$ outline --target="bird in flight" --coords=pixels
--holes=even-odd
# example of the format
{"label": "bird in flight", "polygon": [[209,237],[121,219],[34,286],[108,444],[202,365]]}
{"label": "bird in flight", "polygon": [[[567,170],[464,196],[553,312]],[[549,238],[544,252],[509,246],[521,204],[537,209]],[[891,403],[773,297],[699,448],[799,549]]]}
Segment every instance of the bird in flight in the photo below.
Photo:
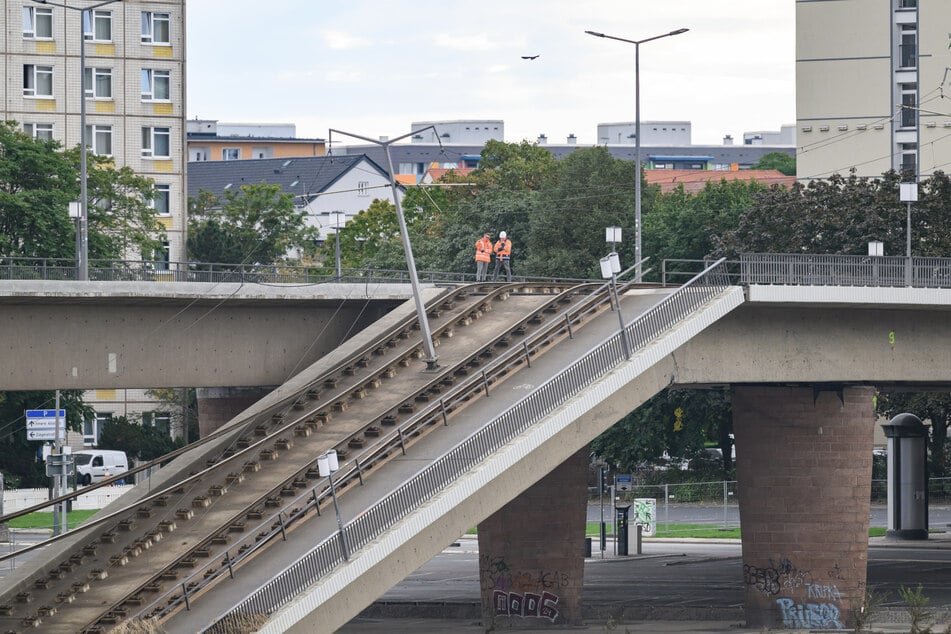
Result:
{"label": "bird in flight", "polygon": [[520,58],[527,60],[533,60],[537,59],[540,55],[534,55],[532,56],[524,55]]}

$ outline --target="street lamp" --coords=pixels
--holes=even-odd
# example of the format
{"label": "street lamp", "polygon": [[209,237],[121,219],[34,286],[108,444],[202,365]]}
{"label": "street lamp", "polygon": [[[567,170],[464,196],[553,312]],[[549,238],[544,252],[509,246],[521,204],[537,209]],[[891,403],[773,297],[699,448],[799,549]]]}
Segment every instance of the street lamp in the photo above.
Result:
{"label": "street lamp", "polygon": [[900,201],[906,202],[907,206],[906,225],[906,285],[911,286],[913,281],[912,270],[912,262],[911,209],[912,203],[918,201],[918,182],[904,182],[899,184]]}
{"label": "street lamp", "polygon": [[107,0],[82,8],[54,2],[47,0],[32,0],[37,3],[80,12],[80,148],[80,170],[81,190],[79,226],[79,232],[77,240],[77,278],[81,281],[89,280],[88,271],[88,188],[86,123],[85,46],[85,13],[107,5],[123,1],[121,0]]}
{"label": "street lamp", "polygon": [[341,281],[341,257],[340,234],[340,221],[339,217],[345,212],[337,211],[333,211],[335,218],[335,281]]}
{"label": "street lamp", "polygon": [[617,253],[613,251],[606,256],[600,259],[600,266],[603,279],[609,280],[610,287],[616,304],[623,349],[625,354],[625,358],[630,358],[631,354],[624,323],[617,288],[616,276],[621,271],[619,257]]}
{"label": "street lamp", "polygon": [[338,456],[336,450],[330,450],[317,458],[318,472],[320,477],[328,477],[334,505],[340,538],[341,546],[345,559],[349,560],[349,552],[343,530],[342,521],[335,489],[335,484],[333,479],[333,475],[339,468]]}
{"label": "street lamp", "polygon": [[438,366],[438,360],[432,340],[432,336],[425,308],[422,299],[418,277],[413,257],[411,245],[406,224],[398,194],[398,187],[389,146],[396,142],[420,133],[424,130],[431,128],[436,131],[435,126],[428,126],[422,129],[414,131],[386,141],[374,139],[368,137],[333,129],[328,130],[331,134],[335,132],[378,145],[384,148],[392,191],[393,200],[396,211],[413,293],[424,346],[427,356],[426,362],[428,371],[435,371]]}
{"label": "street lamp", "polygon": [[641,198],[641,146],[639,76],[639,46],[644,43],[655,40],[685,33],[690,29],[681,28],[663,34],[639,40],[632,40],[609,35],[602,33],[588,30],[584,32],[595,37],[615,40],[635,45],[635,173],[635,250],[636,272],[635,281],[642,282],[642,263]]}

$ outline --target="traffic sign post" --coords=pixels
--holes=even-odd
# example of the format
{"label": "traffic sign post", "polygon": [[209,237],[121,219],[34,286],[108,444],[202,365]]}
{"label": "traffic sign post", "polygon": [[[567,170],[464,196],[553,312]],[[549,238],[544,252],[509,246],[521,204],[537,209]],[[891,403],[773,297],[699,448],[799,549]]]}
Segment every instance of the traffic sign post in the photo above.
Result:
{"label": "traffic sign post", "polygon": [[[25,415],[27,441],[54,441],[53,451],[47,458],[47,475],[52,478],[53,497],[58,498],[61,493],[66,491],[66,475],[72,471],[72,458],[63,454],[63,444],[66,438],[66,419],[65,410],[60,408],[60,391],[56,389],[56,398],[55,409],[26,410]],[[54,524],[54,535],[67,531],[66,507],[63,502],[53,506]]]}

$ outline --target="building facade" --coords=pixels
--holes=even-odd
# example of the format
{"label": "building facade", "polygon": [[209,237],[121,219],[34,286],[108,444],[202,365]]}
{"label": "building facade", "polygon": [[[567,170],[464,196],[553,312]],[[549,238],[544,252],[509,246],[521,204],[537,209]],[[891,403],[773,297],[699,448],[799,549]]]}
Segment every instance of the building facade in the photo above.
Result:
{"label": "building facade", "polygon": [[945,0],[796,0],[797,175],[800,180],[826,178],[835,173],[847,174],[854,169],[859,176],[877,177],[893,168],[910,181],[927,177],[937,170],[947,171],[951,158],[951,111],[943,93],[951,88],[951,52],[947,26],[951,19],[951,4]]}
{"label": "building facade", "polygon": [[297,138],[295,124],[276,124],[256,123],[252,124],[224,123],[213,120],[192,119],[188,121],[186,126],[188,157],[189,161],[206,161],[311,157],[326,155],[326,145],[324,140],[319,138]]}
{"label": "building facade", "polygon": [[[126,166],[156,182],[153,203],[168,236],[165,258],[181,261],[185,259],[186,188],[185,135],[185,0],[126,0],[107,4],[82,1],[57,4],[70,8],[26,0],[0,0],[4,18],[0,47],[6,80],[0,85],[0,117],[17,122],[28,135],[57,140],[66,148],[81,144],[81,98],[85,100],[87,145],[93,153],[111,157],[118,167]],[[88,11],[82,9],[95,4],[98,8]],[[81,56],[87,62],[81,70]]]}

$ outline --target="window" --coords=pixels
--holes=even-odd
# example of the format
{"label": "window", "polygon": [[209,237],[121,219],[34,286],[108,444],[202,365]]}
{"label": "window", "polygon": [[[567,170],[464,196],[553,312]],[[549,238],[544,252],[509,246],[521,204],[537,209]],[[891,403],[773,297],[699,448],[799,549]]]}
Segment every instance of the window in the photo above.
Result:
{"label": "window", "polygon": [[369,181],[359,181],[357,186],[358,192],[358,196],[363,197],[369,196]]}
{"label": "window", "polygon": [[901,84],[901,99],[902,105],[900,119],[900,126],[903,128],[915,128],[917,119],[917,84],[912,83],[908,84]]}
{"label": "window", "polygon": [[169,13],[144,12],[141,13],[141,41],[143,44],[160,45],[170,45],[170,17]]}
{"label": "window", "polygon": [[142,69],[141,74],[141,99],[144,101],[166,101],[170,100],[170,71],[164,70]]}
{"label": "window", "polygon": [[87,145],[96,155],[103,156],[112,156],[112,126],[95,124],[86,126],[86,139]]}
{"label": "window", "polygon": [[240,160],[240,148],[222,148],[222,160]]}
{"label": "window", "polygon": [[171,414],[167,412],[154,411],[152,412],[145,412],[142,416],[142,422],[143,426],[153,427],[166,434],[170,433]]}
{"label": "window", "polygon": [[901,40],[899,48],[900,58],[899,63],[901,68],[917,68],[917,36],[914,25],[902,25]]}
{"label": "window", "polygon": [[98,444],[98,435],[102,428],[102,426],[113,419],[113,412],[96,412],[95,420],[85,420],[83,424],[83,444],[86,446],[94,446]]}
{"label": "window", "polygon": [[32,97],[51,98],[53,95],[53,70],[52,66],[43,66],[28,64],[23,66],[23,96]]}
{"label": "window", "polygon": [[28,7],[23,7],[23,37],[35,39],[52,39],[52,8]]}
{"label": "window", "polygon": [[164,127],[142,127],[142,156],[149,158],[170,158],[170,128]]}
{"label": "window", "polygon": [[23,127],[24,133],[38,140],[53,140],[53,123],[24,123]]}
{"label": "window", "polygon": [[153,196],[149,203],[151,208],[155,210],[158,214],[165,215],[170,214],[170,185],[166,184],[155,184],[153,191]]}
{"label": "window", "polygon": [[156,271],[169,271],[170,255],[170,247],[168,241],[163,241],[162,246],[154,251],[153,256],[153,266]]}
{"label": "window", "polygon": [[87,10],[82,12],[84,37],[87,41],[102,42],[112,42],[112,12],[107,10],[101,10],[97,9],[92,11]]}
{"label": "window", "polygon": [[84,74],[84,88],[86,98],[107,99],[112,99],[112,69],[106,68],[86,68]]}
{"label": "window", "polygon": [[917,144],[913,143],[904,143],[899,145],[901,153],[901,158],[900,171],[903,181],[912,181],[917,179]]}

